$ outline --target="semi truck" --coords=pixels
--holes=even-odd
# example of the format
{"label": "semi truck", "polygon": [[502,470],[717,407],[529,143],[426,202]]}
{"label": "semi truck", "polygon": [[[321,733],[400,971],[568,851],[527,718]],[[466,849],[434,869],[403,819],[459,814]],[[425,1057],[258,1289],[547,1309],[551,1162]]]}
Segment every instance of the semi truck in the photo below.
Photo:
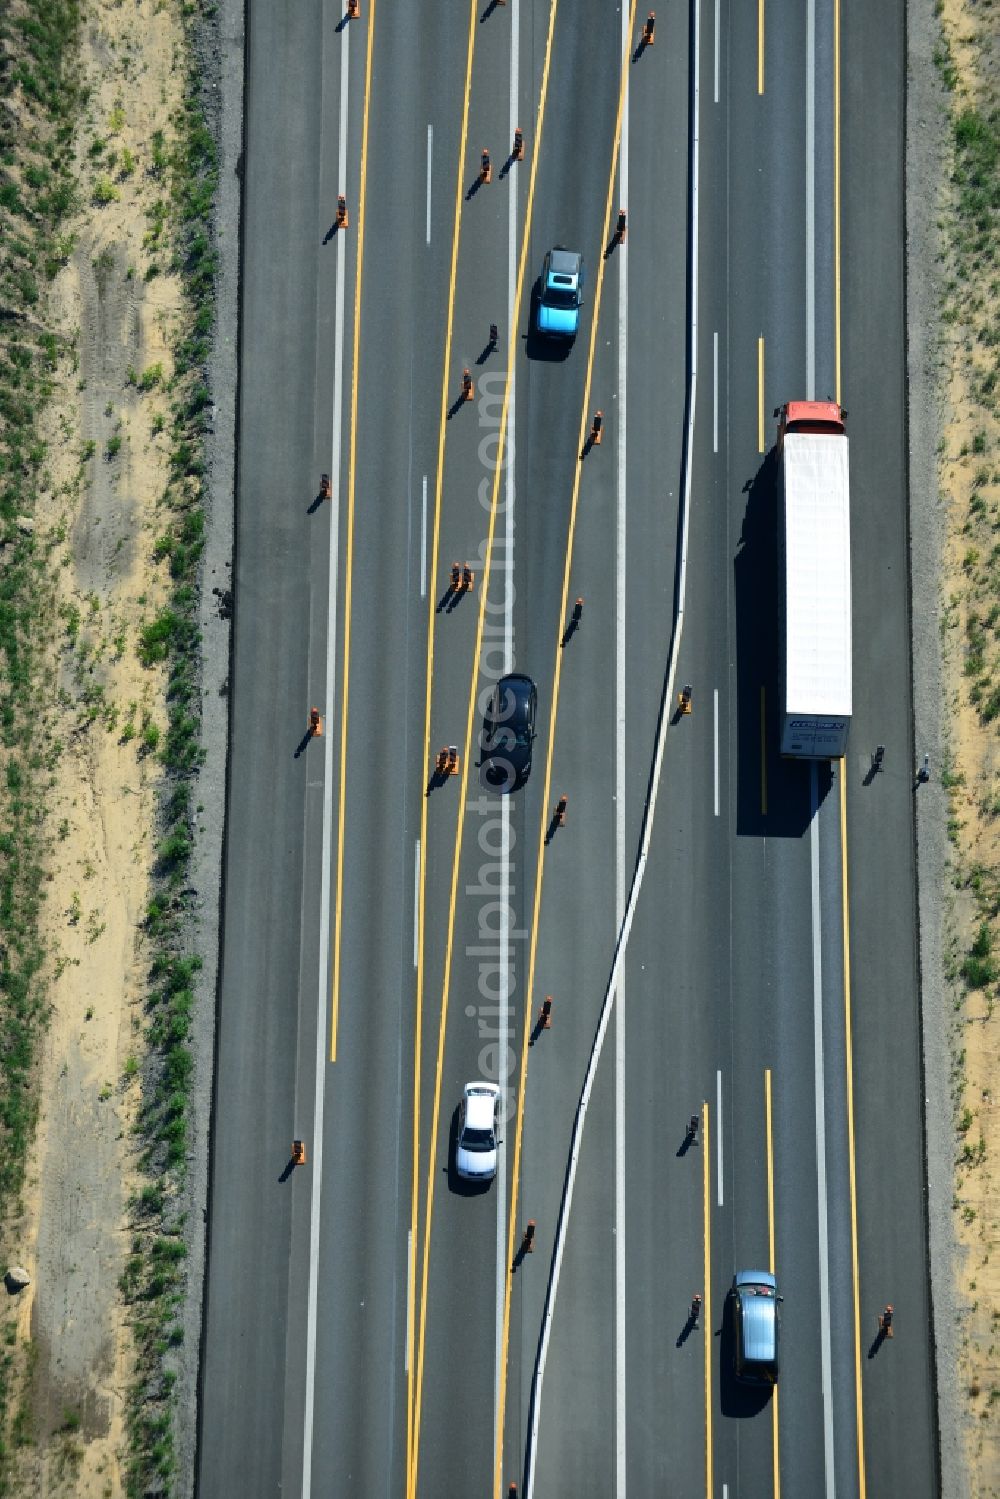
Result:
{"label": "semi truck", "polygon": [[779,482],[779,546],[781,755],[800,759],[833,759],[845,756],[852,709],[852,623],[850,543],[849,446],[845,425],[846,412],[833,401],[790,401],[776,409]]}

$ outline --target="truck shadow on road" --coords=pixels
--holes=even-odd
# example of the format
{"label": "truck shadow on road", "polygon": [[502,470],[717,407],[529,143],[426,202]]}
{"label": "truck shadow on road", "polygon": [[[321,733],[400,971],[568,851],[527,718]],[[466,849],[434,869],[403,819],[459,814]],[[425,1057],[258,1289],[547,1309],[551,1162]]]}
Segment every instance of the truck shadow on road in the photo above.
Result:
{"label": "truck shadow on road", "polygon": [[[779,755],[780,687],[780,589],[777,463],[773,447],[744,487],[745,512],[733,565],[735,609],[737,767],[736,771],[737,835],[800,838],[810,823],[810,762],[784,759]],[[829,762],[818,762],[820,803],[831,786]]]}

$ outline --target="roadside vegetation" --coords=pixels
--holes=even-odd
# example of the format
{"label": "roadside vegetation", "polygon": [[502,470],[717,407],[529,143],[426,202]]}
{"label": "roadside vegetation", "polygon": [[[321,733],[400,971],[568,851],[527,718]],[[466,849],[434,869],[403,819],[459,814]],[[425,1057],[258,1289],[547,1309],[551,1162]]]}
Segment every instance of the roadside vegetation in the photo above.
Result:
{"label": "roadside vegetation", "polygon": [[1000,1132],[995,1106],[1000,1064],[997,1000],[1000,989],[1000,569],[1000,17],[989,0],[937,0],[942,29],[935,60],[950,101],[950,181],[943,224],[942,385],[948,408],[940,454],[940,490],[947,509],[946,576],[943,586],[942,625],[948,686],[949,748],[942,778],[948,797],[955,894],[949,964],[954,996],[953,1087],[956,1138],[954,1203],[959,1241],[967,1251],[960,1281],[963,1314],[961,1378],[968,1400],[971,1463],[976,1493],[990,1491],[1000,1457],[996,1341],[1000,1328],[1000,1215],[998,1211]]}
{"label": "roadside vegetation", "polygon": [[[181,108],[165,113],[143,150],[123,142],[131,107],[142,91],[142,60],[114,59],[130,87],[107,117],[94,121],[78,64],[81,35],[93,0],[15,0],[0,4],[0,535],[0,1089],[0,1236],[23,1211],[22,1195],[39,1111],[39,1055],[50,1008],[49,988],[68,962],[40,936],[46,888],[70,827],[49,813],[50,791],[70,736],[100,731],[115,736],[122,753],[157,769],[160,787],[141,947],[149,986],[121,1077],[100,1090],[100,1101],[135,1087],[140,1183],[129,1206],[129,1249],[118,1286],[132,1335],[121,1472],[128,1495],[169,1494],[176,1488],[172,1358],[181,1342],[186,1250],[180,1199],[188,1151],[192,1057],[189,1041],[199,960],[192,950],[189,868],[195,833],[197,775],[201,765],[200,652],[197,609],[203,530],[204,437],[210,404],[206,368],[214,317],[215,256],[212,223],[216,176],[216,146],[201,110],[192,42],[214,5],[186,0],[153,0],[182,19],[190,46],[173,59],[186,76]],[[55,579],[73,542],[70,520],[45,528],[36,521],[36,498],[53,483],[53,454],[44,421],[57,379],[78,370],[78,348],[49,307],[50,288],[76,251],[79,214],[102,212],[117,203],[126,186],[141,185],[147,206],[141,248],[126,269],[105,249],[92,261],[96,280],[181,278],[183,314],[168,324],[168,358],[126,371],[121,400],[104,410],[106,436],[96,439],[61,417],[60,456],[74,454],[73,474],[57,491],[71,517],[99,465],[122,465],[133,439],[129,415],[139,409],[163,455],[157,530],[147,545],[151,586],[143,620],[114,619],[97,593],[78,604],[61,601]],[[35,1492],[23,1461],[49,1434],[38,1432],[32,1410],[33,1349],[10,1314],[0,1330],[0,1495]],[[81,1415],[69,1407],[51,1441],[58,1450],[49,1476],[72,1484],[82,1456]],[[125,703],[104,688],[101,667],[130,651],[149,672],[150,689]],[[86,907],[84,884],[72,892],[65,923],[96,944],[105,932],[100,910]]]}
{"label": "roadside vegetation", "polygon": [[[0,115],[0,519],[0,1005],[0,1225],[16,1212],[37,1117],[36,1060],[46,1020],[45,954],[38,929],[45,857],[45,798],[60,741],[47,727],[45,667],[52,636],[53,592],[47,548],[35,542],[34,499],[47,450],[39,435],[39,416],[49,397],[57,361],[66,354],[45,324],[45,289],[73,248],[64,226],[75,200],[71,145],[79,102],[74,62],[79,19],[77,0],[35,0],[31,8],[0,7],[0,93],[7,106]],[[11,1449],[30,1439],[21,1403],[16,1323],[7,1318],[0,1341],[0,1494],[7,1493]]]}

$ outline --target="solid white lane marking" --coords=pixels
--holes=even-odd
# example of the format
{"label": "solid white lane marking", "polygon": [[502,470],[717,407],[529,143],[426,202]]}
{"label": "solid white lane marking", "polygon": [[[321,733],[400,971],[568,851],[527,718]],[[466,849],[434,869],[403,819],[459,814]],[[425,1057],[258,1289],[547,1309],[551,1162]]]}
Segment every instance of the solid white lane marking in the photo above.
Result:
{"label": "solid white lane marking", "polygon": [[[343,383],[343,366],[346,235],[336,235],[336,271],[331,476],[330,528],[327,615],[327,650],[325,692],[327,731],[324,735],[324,774],[315,1075],[310,1180],[309,1259],[303,1402],[303,1436],[302,1499],[310,1499],[314,1424],[316,1344],[318,1313],[318,1279],[327,1052],[326,1048],[330,953],[331,869],[333,837],[333,756],[332,709],[335,699],[336,675]],[[349,46],[340,48],[340,102],[338,156],[338,191],[347,192],[347,155],[349,87]]]}
{"label": "solid white lane marking", "polygon": [[715,0],[714,70],[714,103],[719,104],[720,54],[720,0]]}
{"label": "solid white lane marking", "polygon": [[[621,925],[627,900],[625,834],[625,758],[627,547],[626,516],[627,462],[628,316],[628,259],[626,239],[618,256],[619,285],[617,402],[616,545],[616,691],[615,754],[616,924]],[[627,1474],[626,1349],[625,1062],[625,978],[623,969],[618,983],[615,1036],[615,1406],[616,1499],[625,1499]],[[620,203],[629,203],[629,87],[625,86],[620,156]],[[622,45],[626,50],[630,45],[628,5],[622,5]]]}
{"label": "solid white lane marking", "polygon": [[817,762],[810,762],[810,862],[812,919],[813,994],[816,1156],[817,1169],[821,1371],[824,1417],[824,1446],[825,1492],[832,1497],[836,1492],[835,1482],[832,1395],[832,1354],[831,1350],[828,1197],[825,1136],[825,1085],[823,1031],[823,991],[821,946],[822,928],[819,895],[819,807]]}
{"label": "solid white lane marking", "polygon": [[422,483],[421,534],[421,571],[420,576],[421,580],[420,587],[421,598],[426,598],[427,570],[427,520],[428,486],[427,476],[423,475]]}
{"label": "solid white lane marking", "polygon": [[717,687],[713,692],[713,731],[714,753],[714,814],[717,818],[720,814],[720,767],[719,744],[719,696]]}
{"label": "solid white lane marking", "polygon": [[716,1114],[715,1129],[716,1151],[717,1201],[717,1206],[722,1207],[724,1199],[724,1165],[722,1119],[722,1075],[721,1070],[717,1070],[716,1079]]}
{"label": "solid white lane marking", "polygon": [[431,241],[432,215],[432,164],[433,142],[433,125],[429,123],[427,129],[426,191],[426,243],[429,247]]}
{"label": "solid white lane marking", "polygon": [[421,843],[419,837],[415,842],[414,865],[414,911],[413,964],[415,970],[418,966],[419,958],[419,884]]}
{"label": "solid white lane marking", "polygon": [[815,116],[815,0],[808,0],[807,9],[806,92],[806,137],[805,148],[806,170],[805,176],[806,194],[806,249],[805,253],[806,293],[806,399],[815,400]]}
{"label": "solid white lane marking", "polygon": [[718,333],[716,330],[713,334],[713,453],[718,453]]}

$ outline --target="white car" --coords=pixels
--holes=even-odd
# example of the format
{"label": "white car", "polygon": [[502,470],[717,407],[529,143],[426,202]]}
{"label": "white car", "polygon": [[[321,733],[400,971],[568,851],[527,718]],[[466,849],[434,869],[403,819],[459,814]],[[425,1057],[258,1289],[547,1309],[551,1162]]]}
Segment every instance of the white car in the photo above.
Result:
{"label": "white car", "polygon": [[498,1126],[500,1102],[500,1090],[498,1085],[477,1080],[466,1083],[460,1105],[454,1169],[461,1178],[474,1181],[489,1181],[495,1176],[497,1166]]}

